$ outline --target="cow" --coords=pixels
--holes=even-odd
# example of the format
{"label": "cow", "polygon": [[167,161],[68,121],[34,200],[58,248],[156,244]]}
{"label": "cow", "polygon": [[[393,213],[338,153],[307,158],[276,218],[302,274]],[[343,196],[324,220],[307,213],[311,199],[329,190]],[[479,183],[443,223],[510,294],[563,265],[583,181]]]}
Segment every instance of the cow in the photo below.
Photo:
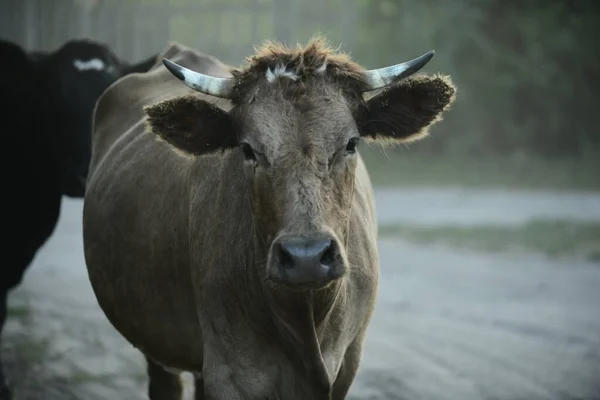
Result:
{"label": "cow", "polygon": [[[8,293],[20,283],[25,272],[40,248],[52,234],[59,216],[62,196],[83,198],[91,153],[91,137],[92,115],[96,101],[103,91],[116,80],[128,74],[145,72],[154,64],[157,54],[137,64],[130,64],[118,59],[107,46],[88,40],[69,40],[54,52],[28,52],[10,41],[0,40],[0,116],[3,145],[6,151],[2,178],[5,204],[4,230],[9,240],[4,242],[5,261],[0,269],[0,335],[6,318]],[[0,400],[11,398],[0,359]]]}
{"label": "cow", "polygon": [[333,50],[324,37],[315,37],[304,46],[290,47],[269,40],[239,68],[230,67],[213,57],[175,43],[158,56],[164,60],[145,74],[128,76],[109,88],[99,99],[94,116],[92,157],[83,210],[84,252],[89,278],[100,307],[116,330],[145,356],[148,379],[149,399],[180,400],[182,392],[180,371],[195,374],[195,399],[345,399],[358,370],[367,329],[375,304],[379,275],[375,205],[370,178],[357,149],[361,141],[398,144],[424,137],[455,99],[455,87],[448,75],[413,75],[433,57],[433,51],[401,64],[367,71],[343,53]]}

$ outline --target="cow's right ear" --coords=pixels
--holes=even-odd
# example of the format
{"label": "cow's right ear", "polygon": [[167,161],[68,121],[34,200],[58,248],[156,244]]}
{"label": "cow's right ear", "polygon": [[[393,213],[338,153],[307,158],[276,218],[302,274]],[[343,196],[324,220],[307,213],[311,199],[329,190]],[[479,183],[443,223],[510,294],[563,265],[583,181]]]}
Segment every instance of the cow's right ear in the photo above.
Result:
{"label": "cow's right ear", "polygon": [[148,117],[148,125],[150,131],[178,149],[188,154],[199,155],[210,153],[219,150],[224,150],[238,145],[237,137],[232,118],[227,112],[203,100],[191,95],[163,101],[153,105],[145,106],[144,110]]}

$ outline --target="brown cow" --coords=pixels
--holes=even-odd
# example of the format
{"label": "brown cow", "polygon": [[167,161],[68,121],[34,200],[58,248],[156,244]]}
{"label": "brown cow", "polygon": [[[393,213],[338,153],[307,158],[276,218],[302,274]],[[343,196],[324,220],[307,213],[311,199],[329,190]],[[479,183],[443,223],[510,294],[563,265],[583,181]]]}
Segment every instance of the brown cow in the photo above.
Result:
{"label": "brown cow", "polygon": [[[359,366],[363,342],[376,298],[378,279],[377,229],[371,182],[356,147],[362,139],[400,143],[422,137],[454,99],[455,88],[446,76],[411,76],[432,58],[431,52],[410,62],[367,72],[344,55],[333,52],[322,39],[314,39],[305,48],[289,49],[269,42],[240,69],[232,69],[213,58],[175,44],[164,53],[166,68],[159,64],[146,74],[136,74],[116,82],[99,101],[95,112],[93,154],[84,209],[85,253],[89,276],[100,305],[115,328],[147,357],[150,399],[181,399],[180,371],[190,371],[196,375],[196,399],[345,399]],[[363,93],[384,88],[380,93],[365,101]]]}

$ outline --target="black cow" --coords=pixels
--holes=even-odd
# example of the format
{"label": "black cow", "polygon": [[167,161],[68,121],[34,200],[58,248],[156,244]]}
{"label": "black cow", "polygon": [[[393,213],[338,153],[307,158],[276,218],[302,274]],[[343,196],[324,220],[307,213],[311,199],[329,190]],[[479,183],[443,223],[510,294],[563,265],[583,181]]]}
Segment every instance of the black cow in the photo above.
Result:
{"label": "black cow", "polygon": [[[76,198],[83,197],[91,152],[91,120],[96,101],[105,89],[119,78],[133,72],[146,72],[154,63],[156,55],[134,66],[120,60],[104,45],[87,40],[71,40],[52,53],[37,52],[29,54],[15,44],[0,40],[0,126],[3,154],[2,178],[4,205],[3,227],[8,241],[3,241],[3,261],[0,270],[0,335],[6,318],[8,292],[19,284],[25,271],[40,248],[52,234],[59,216],[62,194]],[[5,380],[0,359],[0,400],[10,399],[10,392]]]}

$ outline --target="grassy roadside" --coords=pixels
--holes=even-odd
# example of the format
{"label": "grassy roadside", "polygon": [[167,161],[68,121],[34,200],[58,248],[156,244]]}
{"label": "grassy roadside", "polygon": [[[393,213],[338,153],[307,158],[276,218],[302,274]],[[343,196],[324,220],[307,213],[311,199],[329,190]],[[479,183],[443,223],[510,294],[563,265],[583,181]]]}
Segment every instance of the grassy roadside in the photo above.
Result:
{"label": "grassy roadside", "polygon": [[532,189],[571,190],[600,190],[600,179],[596,173],[600,168],[600,161],[584,160],[558,160],[550,161],[526,156],[499,158],[476,158],[464,156],[422,156],[408,148],[401,147],[384,150],[377,146],[362,143],[360,153],[367,166],[373,182],[374,186],[439,186],[496,187]]}
{"label": "grassy roadside", "polygon": [[470,227],[449,226],[435,227],[429,227],[406,225],[380,225],[379,233],[381,237],[398,237],[418,244],[443,243],[455,246],[493,252],[520,250],[526,250],[542,252],[549,256],[570,256],[583,257],[589,260],[600,261],[600,223],[584,223],[544,220],[535,220],[521,226],[513,227],[480,226]]}

